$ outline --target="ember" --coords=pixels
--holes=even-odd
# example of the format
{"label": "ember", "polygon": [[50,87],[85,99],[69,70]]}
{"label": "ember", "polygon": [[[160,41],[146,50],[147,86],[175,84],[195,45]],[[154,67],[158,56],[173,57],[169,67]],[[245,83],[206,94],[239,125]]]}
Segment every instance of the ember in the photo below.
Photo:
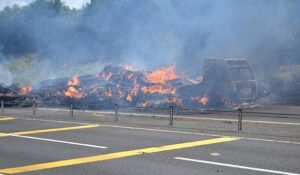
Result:
{"label": "ember", "polygon": [[108,97],[112,97],[113,95],[111,90],[110,89],[106,89],[105,94],[104,92],[104,96]]}
{"label": "ember", "polygon": [[207,105],[209,100],[207,96],[202,97],[200,96],[195,96],[191,97],[192,102],[193,101],[197,101],[199,104],[203,105]]}
{"label": "ember", "polygon": [[80,85],[80,81],[77,75],[73,76],[68,82],[68,86],[79,86]]}
{"label": "ember", "polygon": [[126,98],[127,101],[131,102],[132,101],[132,97],[131,94],[128,94]]}
{"label": "ember", "polygon": [[155,94],[153,93],[168,94],[174,94],[176,93],[176,89],[175,89],[171,86],[165,86],[161,84],[157,84],[155,85],[154,85],[146,87],[146,86],[142,88],[142,92],[144,93]]}
{"label": "ember", "polygon": [[24,86],[22,87],[21,87],[18,93],[19,94],[21,95],[25,95],[32,91],[32,87],[30,86]]}

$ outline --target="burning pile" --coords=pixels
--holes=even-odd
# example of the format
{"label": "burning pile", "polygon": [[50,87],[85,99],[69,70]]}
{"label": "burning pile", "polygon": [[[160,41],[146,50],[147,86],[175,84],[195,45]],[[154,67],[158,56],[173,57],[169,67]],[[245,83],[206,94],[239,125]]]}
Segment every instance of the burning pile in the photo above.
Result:
{"label": "burning pile", "polygon": [[[62,103],[68,102],[101,106],[111,106],[116,103],[122,106],[137,106],[141,107],[160,106],[166,106],[173,105],[182,107],[189,103],[193,102],[194,105],[199,106],[208,106],[208,98],[202,94],[195,94],[191,93],[187,96],[183,97],[184,94],[178,93],[176,89],[184,89],[184,87],[199,84],[199,81],[187,79],[182,76],[175,73],[175,66],[164,67],[154,71],[147,71],[139,70],[131,66],[126,65],[120,66],[107,65],[98,75],[73,76],[70,80],[62,79],[42,82],[40,86],[43,87],[37,91],[45,97],[49,97],[44,99],[51,100],[55,99],[57,104],[57,98]],[[197,99],[202,95],[204,99]],[[57,97],[55,98],[48,98],[50,97]],[[42,93],[48,93],[46,95]]]}
{"label": "burning pile", "polygon": [[28,94],[33,90],[31,86],[27,86],[18,84],[14,84],[10,86],[7,86],[3,84],[0,84],[0,96],[24,96]]}
{"label": "burning pile", "polygon": [[[204,75],[194,80],[186,78],[182,75],[176,74],[174,65],[167,67],[163,67],[153,71],[148,71],[140,70],[128,65],[118,66],[106,65],[101,72],[95,75],[88,75],[80,76],[76,75],[70,78],[63,78],[52,80],[43,81],[38,84],[39,89],[32,90],[32,87],[22,86],[16,86],[19,88],[6,88],[0,85],[0,93],[5,94],[14,93],[20,95],[29,95],[33,97],[41,103],[48,103],[57,105],[67,103],[73,103],[92,106],[110,107],[117,103],[121,106],[142,107],[160,107],[173,105],[179,107],[185,107],[189,108],[198,107],[222,106],[232,104],[232,100],[249,99],[255,94],[255,80],[251,77],[248,79],[243,79],[239,77],[235,77],[236,74],[228,75],[234,67],[248,72],[247,61],[239,59],[211,60],[206,62],[204,70]],[[247,96],[248,93],[252,96]]]}

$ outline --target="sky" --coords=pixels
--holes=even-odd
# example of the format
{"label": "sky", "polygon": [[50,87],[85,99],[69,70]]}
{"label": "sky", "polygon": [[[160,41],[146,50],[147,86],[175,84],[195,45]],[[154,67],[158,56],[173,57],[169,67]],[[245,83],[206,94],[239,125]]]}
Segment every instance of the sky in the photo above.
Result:
{"label": "sky", "polygon": [[[23,6],[35,0],[0,0],[0,9],[1,11],[4,7],[9,6],[13,6],[15,4],[19,4],[17,5]],[[90,2],[90,0],[61,0],[64,2],[69,6],[72,8],[81,8],[82,5],[86,3]]]}

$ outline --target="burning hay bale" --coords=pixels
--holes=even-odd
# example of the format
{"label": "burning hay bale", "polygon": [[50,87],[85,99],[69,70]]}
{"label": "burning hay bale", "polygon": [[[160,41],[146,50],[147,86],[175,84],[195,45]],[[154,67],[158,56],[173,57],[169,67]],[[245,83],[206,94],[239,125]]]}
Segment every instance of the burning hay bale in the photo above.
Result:
{"label": "burning hay bale", "polygon": [[[59,98],[48,98],[51,97],[61,97],[61,104],[65,103],[86,104],[92,104],[96,106],[113,106],[115,103],[123,106],[138,106],[142,107],[157,106],[167,106],[171,105],[182,106],[182,100],[176,92],[176,88],[182,86],[183,86],[184,79],[180,83],[179,76],[175,73],[174,66],[167,67],[151,72],[133,69],[132,67],[126,66],[117,66],[107,65],[100,73],[95,75],[75,76],[69,79],[61,79],[41,82],[39,86],[42,87],[34,93],[38,94],[43,94],[44,97],[43,102],[47,101],[51,104]],[[192,84],[196,82],[188,82]]]}
{"label": "burning hay bale", "polygon": [[72,104],[85,106],[89,105],[90,108],[97,107],[111,107],[118,103],[120,106],[139,107],[165,107],[172,106],[193,108],[196,107],[206,107],[204,108],[223,106],[232,104],[243,98],[252,97],[256,90],[252,85],[256,86],[252,74],[249,79],[242,77],[233,77],[231,70],[245,71],[250,69],[244,60],[219,60],[210,60],[205,62],[204,74],[200,81],[189,79],[179,74],[175,74],[175,66],[164,67],[153,71],[138,70],[130,66],[116,66],[108,65],[99,73],[95,75],[88,75],[80,76],[76,75],[70,78],[62,78],[40,82],[32,92],[32,87],[21,87],[17,86],[10,89],[6,89],[2,87],[3,91],[10,92],[10,90],[20,95],[28,94],[40,103],[55,105]]}
{"label": "burning hay bale", "polygon": [[0,99],[5,101],[5,106],[29,106],[31,105],[30,100],[26,95],[32,91],[32,87],[30,86],[23,86],[19,84],[14,84],[10,86],[6,86],[5,84],[0,84]]}

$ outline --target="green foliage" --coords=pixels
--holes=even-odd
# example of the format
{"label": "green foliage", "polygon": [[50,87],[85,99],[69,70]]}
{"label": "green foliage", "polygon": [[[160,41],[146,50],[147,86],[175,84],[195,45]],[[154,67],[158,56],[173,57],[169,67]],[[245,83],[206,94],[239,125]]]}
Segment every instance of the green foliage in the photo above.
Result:
{"label": "green foliage", "polygon": [[[38,52],[37,51],[35,43],[36,37],[33,32],[40,32],[39,35],[47,35],[48,31],[56,32],[57,25],[65,25],[66,28],[71,27],[70,25],[76,23],[73,22],[78,15],[79,12],[73,9],[71,9],[59,0],[37,0],[26,6],[22,7],[15,6],[11,7],[6,7],[4,10],[0,11],[0,49],[2,49],[2,53],[8,56],[19,57],[23,55],[30,54]],[[39,27],[47,27],[45,31],[40,31]]]}

